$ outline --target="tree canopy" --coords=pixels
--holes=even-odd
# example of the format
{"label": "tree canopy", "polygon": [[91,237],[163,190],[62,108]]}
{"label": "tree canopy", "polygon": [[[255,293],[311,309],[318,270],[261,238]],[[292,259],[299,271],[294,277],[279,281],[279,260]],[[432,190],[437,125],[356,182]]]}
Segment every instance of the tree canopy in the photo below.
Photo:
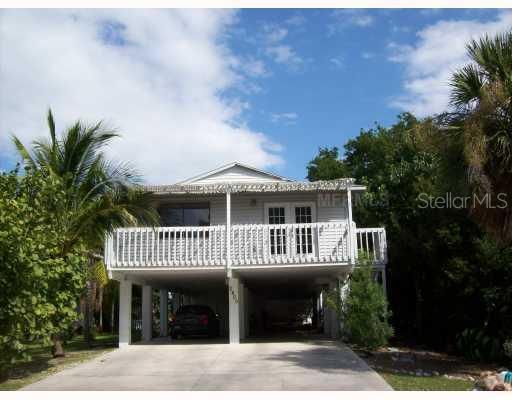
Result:
{"label": "tree canopy", "polygon": [[[358,226],[386,226],[388,241],[388,290],[397,338],[440,346],[455,345],[457,335],[467,328],[479,329],[503,339],[512,328],[512,255],[509,248],[500,246],[492,236],[487,236],[469,215],[469,210],[465,208],[426,206],[428,199],[442,197],[448,192],[461,197],[469,193],[465,178],[465,166],[461,142],[432,119],[419,120],[410,114],[399,115],[397,122],[388,128],[380,126],[360,132],[358,136],[345,144],[343,157],[338,158],[336,152],[323,152],[331,157],[330,163],[342,164],[333,170],[331,178],[337,178],[338,171],[345,170],[348,176],[367,186],[367,192],[355,203],[354,218]],[[324,178],[330,176],[324,171]]]}
{"label": "tree canopy", "polygon": [[84,287],[86,275],[86,261],[83,243],[79,240],[64,253],[66,229],[66,219],[70,218],[70,213],[64,205],[67,200],[63,183],[59,178],[46,176],[38,172],[21,175],[15,172],[0,174],[0,285],[2,289],[0,293],[0,370],[16,359],[26,357],[27,343],[38,340],[49,341],[51,336],[66,333],[77,319],[77,300]]}

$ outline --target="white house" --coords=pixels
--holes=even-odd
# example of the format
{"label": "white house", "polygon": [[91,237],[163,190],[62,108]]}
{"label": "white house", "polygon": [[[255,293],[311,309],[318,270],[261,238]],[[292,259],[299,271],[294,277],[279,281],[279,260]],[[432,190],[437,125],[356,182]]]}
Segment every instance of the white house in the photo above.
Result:
{"label": "white house", "polygon": [[[167,317],[169,290],[184,293],[180,300],[186,304],[208,304],[220,315],[231,343],[238,343],[249,335],[265,304],[281,305],[302,299],[315,301],[319,312],[324,308],[321,299],[322,289],[340,286],[356,265],[357,254],[363,250],[370,256],[379,279],[385,285],[386,240],[384,228],[358,228],[352,218],[352,200],[366,188],[347,178],[329,181],[305,182],[295,181],[239,163],[233,163],[176,184],[148,187],[154,194],[155,204],[161,216],[162,226],[117,229],[106,241],[105,258],[110,277],[120,282],[119,335],[120,346],[131,344],[132,312],[132,285],[142,285],[142,338],[150,341],[152,333],[152,289],[160,289],[161,335],[167,335]],[[323,331],[334,338],[339,333],[334,311],[325,308],[323,315]]]}

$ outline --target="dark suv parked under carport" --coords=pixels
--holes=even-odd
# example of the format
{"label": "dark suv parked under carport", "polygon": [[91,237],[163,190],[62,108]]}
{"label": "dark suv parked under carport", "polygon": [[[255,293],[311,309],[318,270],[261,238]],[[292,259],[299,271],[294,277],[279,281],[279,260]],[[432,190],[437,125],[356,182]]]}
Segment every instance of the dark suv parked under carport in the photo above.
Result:
{"label": "dark suv parked under carport", "polygon": [[208,306],[202,305],[184,305],[179,308],[174,319],[171,324],[171,337],[175,339],[186,336],[193,336],[206,335],[209,337],[218,337],[220,333],[220,323],[218,315]]}

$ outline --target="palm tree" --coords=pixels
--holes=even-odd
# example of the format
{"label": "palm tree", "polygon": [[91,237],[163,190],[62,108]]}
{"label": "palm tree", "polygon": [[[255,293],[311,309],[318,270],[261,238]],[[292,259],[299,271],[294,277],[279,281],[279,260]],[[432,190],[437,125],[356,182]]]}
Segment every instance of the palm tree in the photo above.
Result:
{"label": "palm tree", "polygon": [[[30,152],[17,137],[13,135],[13,140],[25,164],[29,169],[40,170],[43,174],[56,176],[63,180],[66,190],[66,202],[72,217],[67,220],[65,229],[67,233],[63,239],[62,254],[64,255],[79,242],[85,243],[88,250],[89,266],[90,271],[86,289],[84,331],[87,342],[91,344],[92,299],[96,286],[95,271],[105,236],[115,228],[139,224],[154,225],[157,220],[157,214],[150,204],[151,193],[145,191],[139,186],[140,178],[127,164],[113,162],[107,159],[102,150],[113,139],[119,136],[113,130],[105,129],[101,121],[91,126],[78,121],[62,133],[61,137],[57,138],[52,112],[49,109],[47,119],[50,134],[50,138],[33,141]],[[60,345],[58,338],[53,345]]]}
{"label": "palm tree", "polygon": [[471,62],[454,73],[451,82],[451,104],[456,112],[450,114],[449,121],[461,143],[467,168],[467,177],[473,194],[481,200],[486,197],[496,207],[505,205],[504,201],[508,202],[508,206],[501,208],[492,208],[485,204],[475,203],[470,212],[484,229],[490,233],[500,242],[507,244],[512,243],[512,31],[490,38],[486,36],[478,40],[473,40],[466,46]]}

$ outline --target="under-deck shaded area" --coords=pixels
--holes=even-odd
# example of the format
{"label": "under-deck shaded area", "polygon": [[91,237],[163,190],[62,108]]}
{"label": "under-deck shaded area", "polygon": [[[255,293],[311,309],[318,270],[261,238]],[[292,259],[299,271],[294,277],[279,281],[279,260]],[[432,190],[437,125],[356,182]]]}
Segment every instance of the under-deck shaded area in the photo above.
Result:
{"label": "under-deck shaded area", "polygon": [[336,336],[336,317],[333,310],[326,307],[324,300],[325,291],[331,290],[343,280],[351,268],[336,266],[308,267],[241,268],[233,271],[235,277],[226,278],[224,268],[171,271],[167,270],[145,271],[132,271],[121,280],[121,297],[126,296],[122,286],[131,285],[131,300],[130,343],[140,340],[147,341],[154,338],[172,336],[172,321],[180,307],[190,305],[207,306],[215,313],[219,321],[219,337],[187,337],[180,335],[179,339],[196,339],[204,341],[221,342],[229,340],[239,342],[254,339],[260,340],[278,338],[285,341],[288,336],[291,340],[317,335]]}

